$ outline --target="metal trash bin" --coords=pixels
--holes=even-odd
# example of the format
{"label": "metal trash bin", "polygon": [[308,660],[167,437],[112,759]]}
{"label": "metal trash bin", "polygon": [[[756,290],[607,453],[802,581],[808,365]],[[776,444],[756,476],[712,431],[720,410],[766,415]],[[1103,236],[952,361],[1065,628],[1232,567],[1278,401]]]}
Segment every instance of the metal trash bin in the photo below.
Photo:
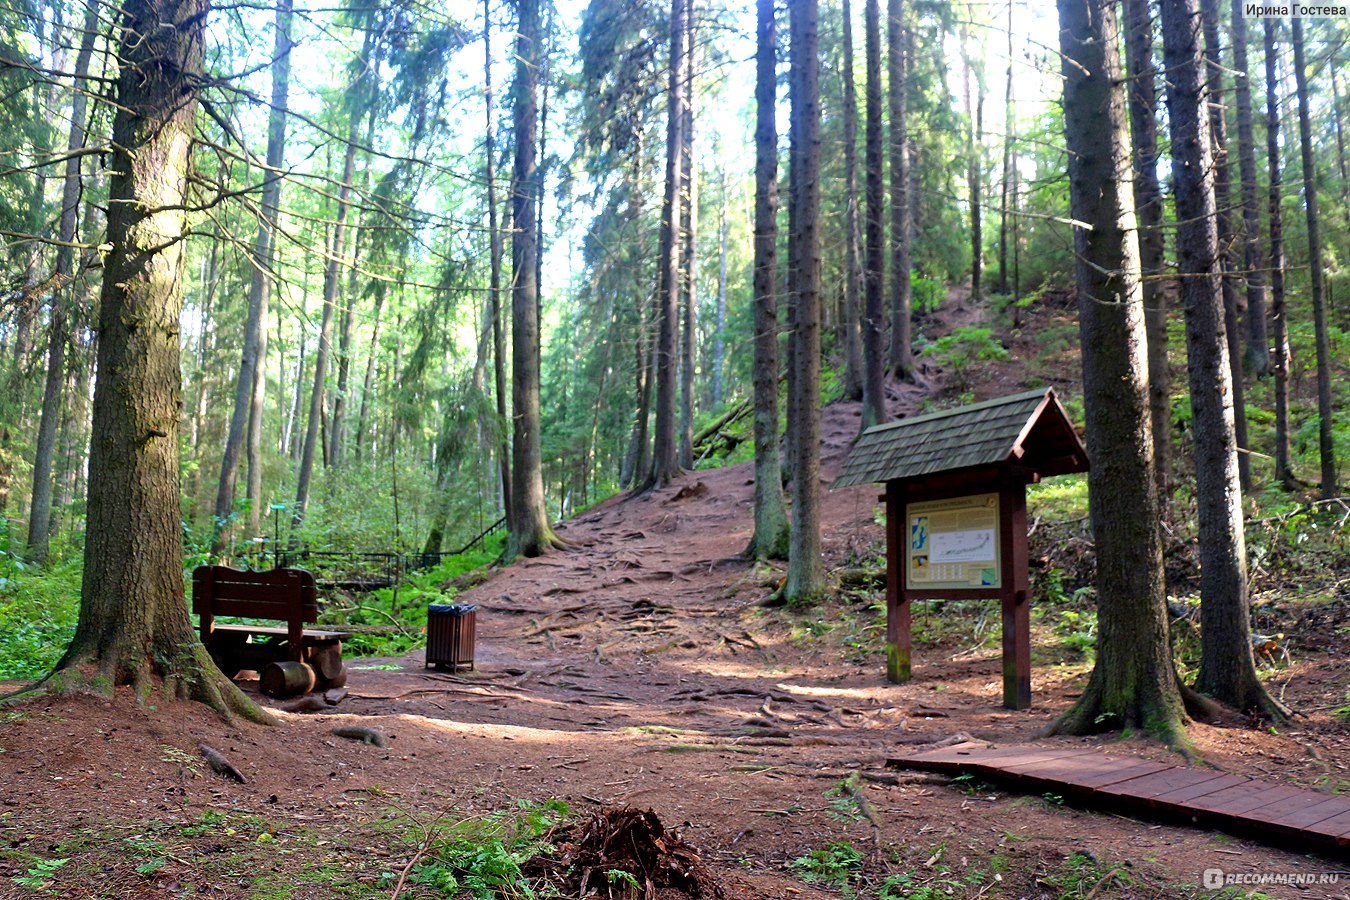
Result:
{"label": "metal trash bin", "polygon": [[476,606],[471,604],[430,604],[428,608],[426,666],[440,670],[447,669],[453,673],[463,665],[472,670],[474,666],[476,635]]}

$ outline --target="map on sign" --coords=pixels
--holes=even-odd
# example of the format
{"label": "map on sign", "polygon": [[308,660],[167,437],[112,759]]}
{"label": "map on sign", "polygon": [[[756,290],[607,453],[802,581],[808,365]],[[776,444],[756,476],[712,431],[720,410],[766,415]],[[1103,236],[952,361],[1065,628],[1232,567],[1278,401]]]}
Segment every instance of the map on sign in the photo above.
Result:
{"label": "map on sign", "polygon": [[990,493],[949,499],[908,504],[907,511],[910,538],[906,559],[906,587],[910,589],[933,588],[997,588],[1001,585],[998,531],[999,515],[997,494]]}

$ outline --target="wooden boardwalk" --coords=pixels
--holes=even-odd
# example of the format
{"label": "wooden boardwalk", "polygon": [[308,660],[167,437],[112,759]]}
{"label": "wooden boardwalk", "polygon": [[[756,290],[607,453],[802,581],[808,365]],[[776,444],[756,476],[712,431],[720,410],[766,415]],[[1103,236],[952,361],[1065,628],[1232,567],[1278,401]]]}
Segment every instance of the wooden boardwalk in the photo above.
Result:
{"label": "wooden boardwalk", "polygon": [[970,774],[1034,792],[1052,792],[1083,806],[1173,820],[1295,845],[1302,849],[1344,858],[1350,847],[1350,798],[1198,768],[1171,765],[1133,757],[1113,756],[1086,749],[1021,747],[991,748],[975,744],[961,744],[887,760],[888,767],[954,774]]}

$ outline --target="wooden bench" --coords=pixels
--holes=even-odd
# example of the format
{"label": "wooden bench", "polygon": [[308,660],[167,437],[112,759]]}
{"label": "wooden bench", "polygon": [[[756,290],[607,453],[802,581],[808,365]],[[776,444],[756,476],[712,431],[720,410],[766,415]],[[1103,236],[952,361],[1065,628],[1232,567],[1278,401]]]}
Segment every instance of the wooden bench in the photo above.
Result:
{"label": "wooden bench", "polygon": [[[200,617],[201,639],[222,671],[232,678],[242,670],[258,670],[263,692],[273,696],[286,696],[343,686],[347,675],[342,659],[342,640],[350,638],[349,632],[305,629],[305,624],[317,622],[318,609],[314,577],[308,571],[297,569],[277,569],[266,572],[244,571],[227,566],[200,566],[193,571],[193,613]],[[285,627],[250,625],[216,624],[218,615],[285,622]]]}

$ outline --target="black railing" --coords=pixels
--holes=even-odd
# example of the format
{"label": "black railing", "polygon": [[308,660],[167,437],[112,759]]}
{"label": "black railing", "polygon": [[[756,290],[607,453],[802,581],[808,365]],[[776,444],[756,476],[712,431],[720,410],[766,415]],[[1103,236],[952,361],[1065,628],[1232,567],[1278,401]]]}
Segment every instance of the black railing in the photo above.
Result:
{"label": "black railing", "polygon": [[392,586],[402,580],[409,573],[435,567],[448,558],[466,553],[482,545],[488,537],[505,527],[504,515],[458,550],[432,553],[358,552],[300,550],[284,550],[278,553],[265,550],[259,555],[263,564],[272,563],[276,567],[294,567],[307,569],[313,573],[319,588],[364,592]]}

